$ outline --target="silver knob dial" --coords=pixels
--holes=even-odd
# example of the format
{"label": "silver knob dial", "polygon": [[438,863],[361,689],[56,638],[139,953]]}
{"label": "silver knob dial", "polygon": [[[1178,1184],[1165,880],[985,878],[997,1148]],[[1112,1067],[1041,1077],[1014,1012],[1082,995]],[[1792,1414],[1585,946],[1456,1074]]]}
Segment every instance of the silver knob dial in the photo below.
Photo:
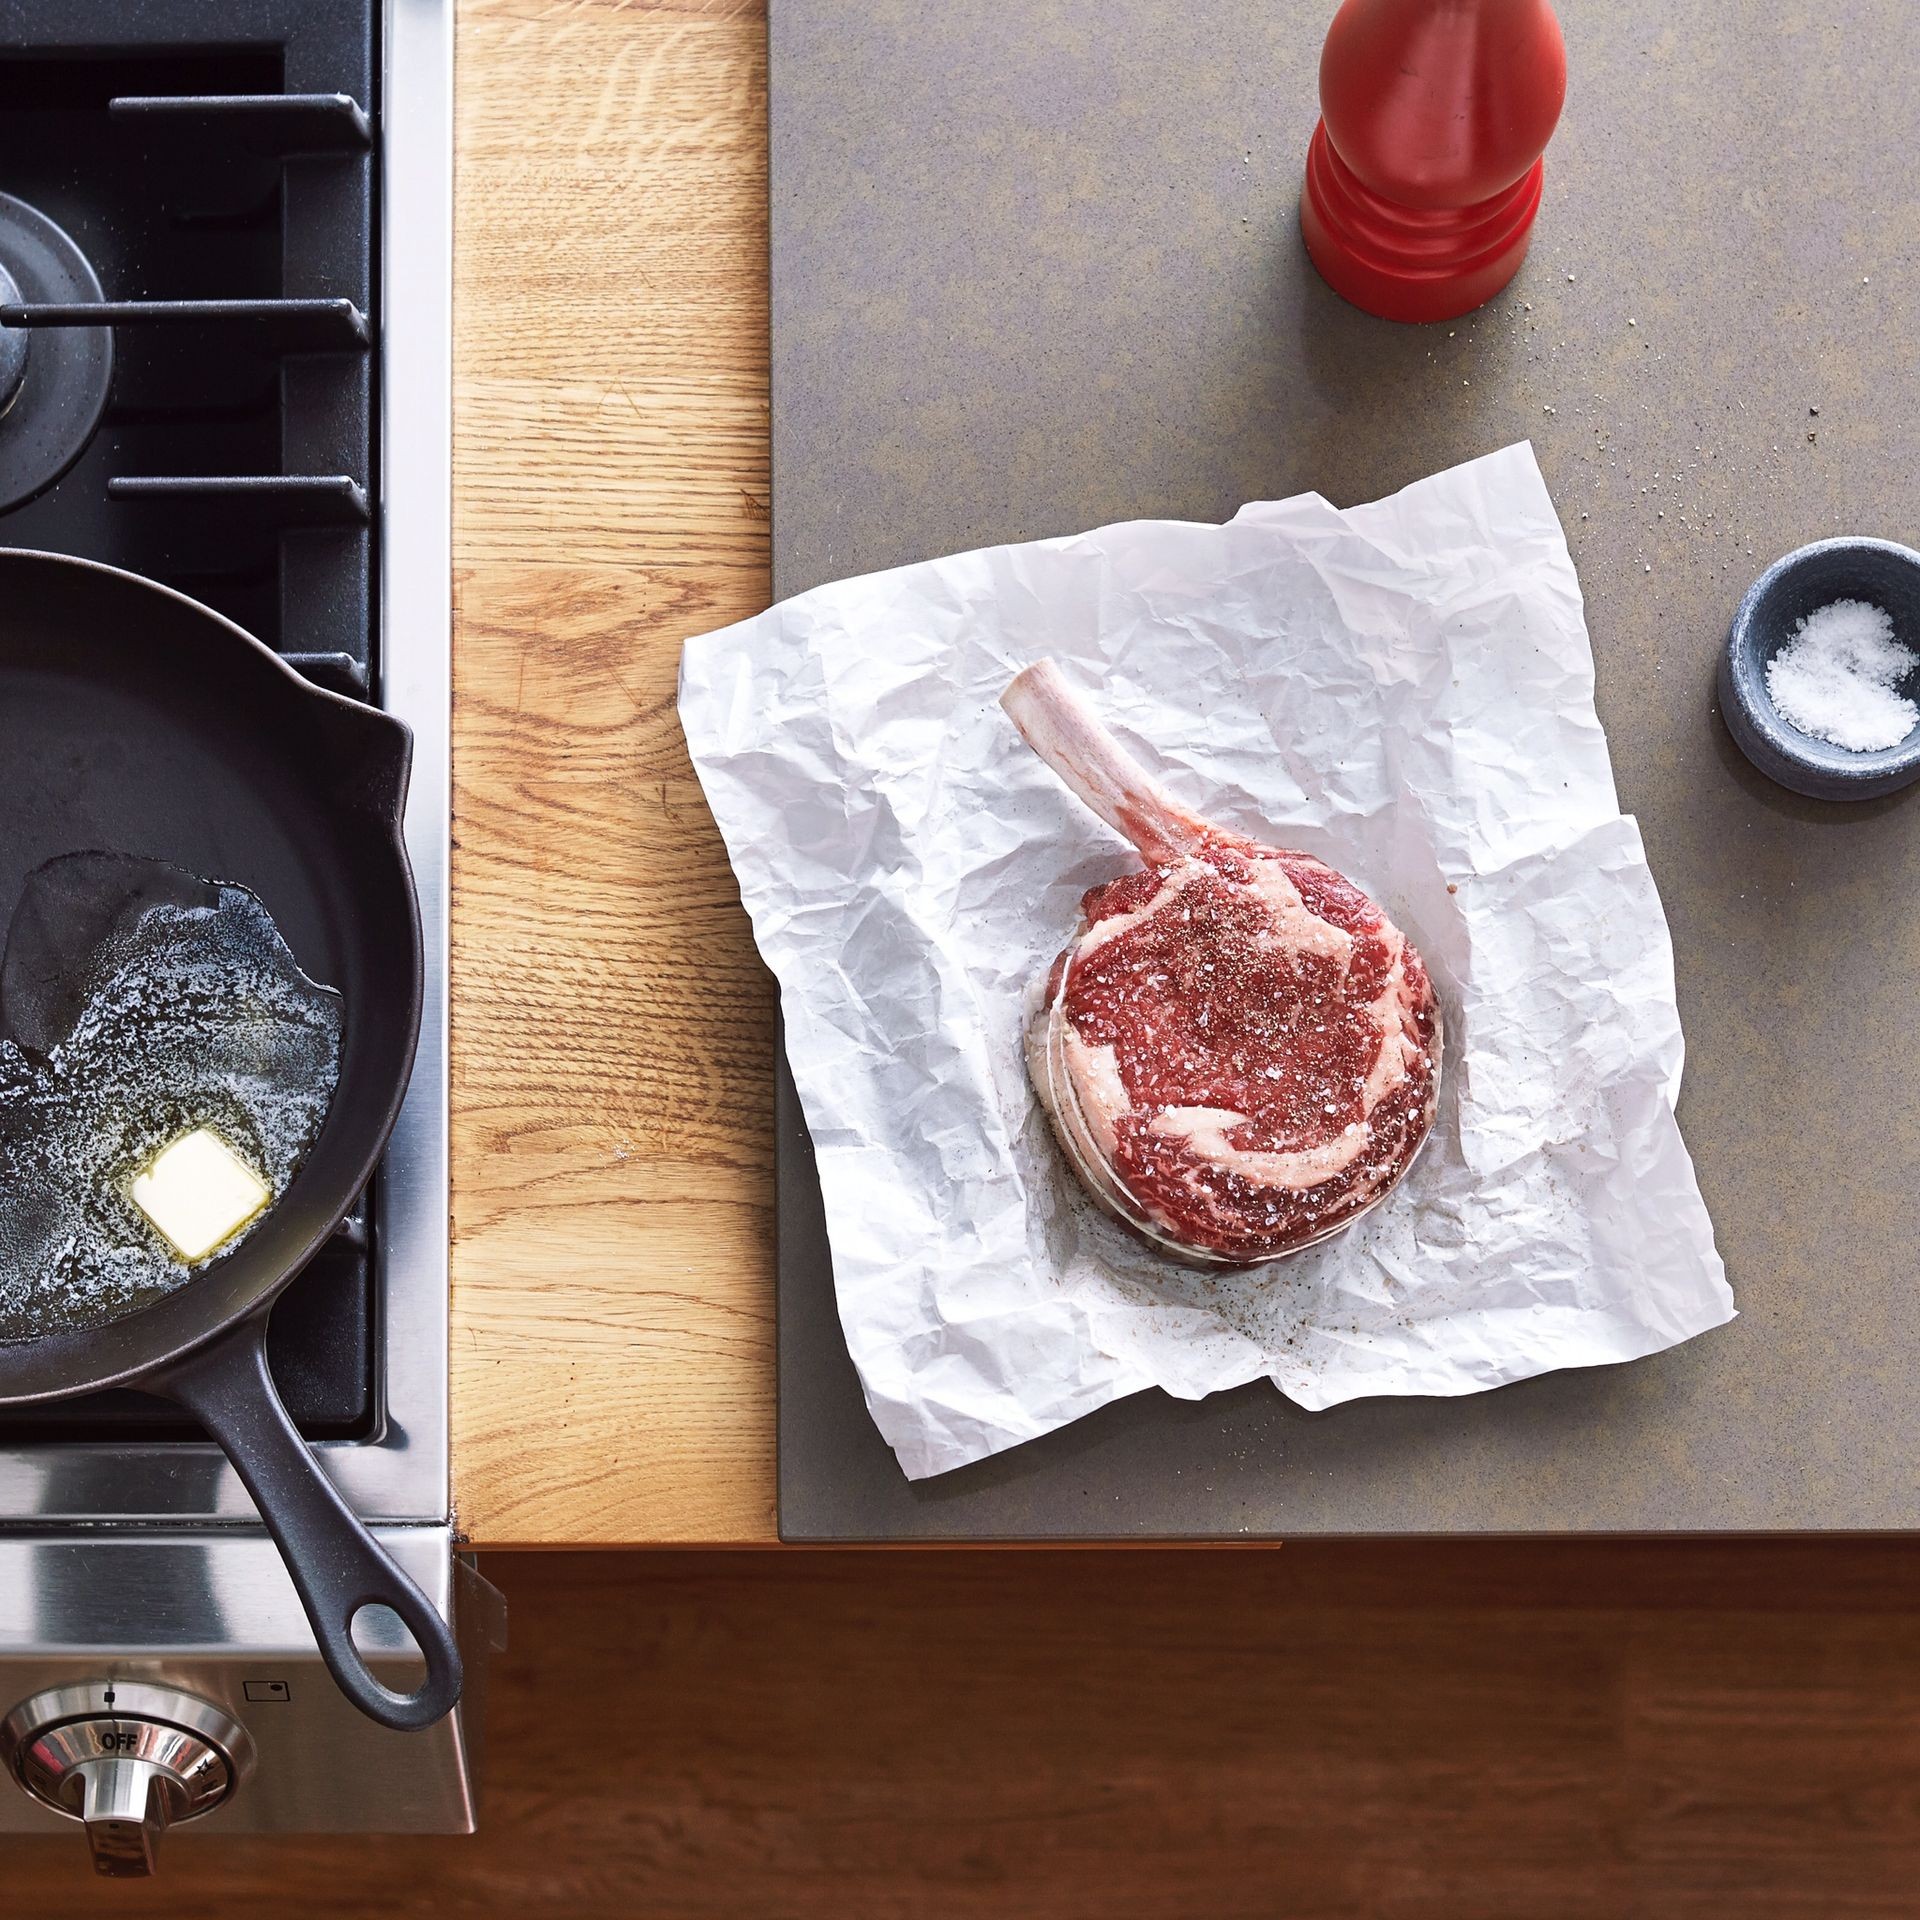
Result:
{"label": "silver knob dial", "polygon": [[192,1696],[140,1683],[114,1682],[49,1690],[20,1704],[0,1724],[0,1755],[23,1787],[40,1802],[85,1824],[97,1872],[116,1877],[152,1874],[159,1837],[167,1827],[208,1812],[227,1798],[252,1763],[253,1749],[245,1730],[222,1710]]}

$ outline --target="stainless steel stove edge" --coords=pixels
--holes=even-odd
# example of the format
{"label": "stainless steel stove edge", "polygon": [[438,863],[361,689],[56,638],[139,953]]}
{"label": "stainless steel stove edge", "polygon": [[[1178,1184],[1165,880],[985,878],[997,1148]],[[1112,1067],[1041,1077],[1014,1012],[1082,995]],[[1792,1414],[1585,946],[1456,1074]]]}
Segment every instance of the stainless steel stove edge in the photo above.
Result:
{"label": "stainless steel stove edge", "polygon": [[[452,89],[453,0],[386,0],[382,116],[382,341],[380,431],[383,704],[412,727],[416,747],[406,830],[427,943],[427,990],[415,1068],[383,1171],[376,1293],[385,1418],[373,1440],[321,1444],[316,1450],[350,1502],[368,1520],[444,1523],[449,1519],[447,918],[450,838]],[[74,1443],[0,1448],[0,1517],[10,1522],[247,1520],[255,1510],[223,1456],[212,1447]]]}
{"label": "stainless steel stove edge", "polygon": [[[471,1832],[475,1827],[486,1652],[505,1641],[500,1597],[455,1553],[446,1527],[377,1528],[378,1539],[457,1626],[468,1676],[466,1696],[452,1715],[424,1733],[398,1733],[379,1727],[347,1702],[325,1671],[275,1547],[257,1527],[215,1530],[75,1529],[0,1536],[0,1710],[56,1687],[99,1693],[135,1682],[177,1691],[224,1710],[250,1735],[258,1762],[228,1800],[167,1837],[164,1853],[199,1836],[244,1832]],[[76,1825],[16,1790],[0,1790],[0,1832],[66,1832],[83,1851]],[[402,1687],[419,1668],[395,1624],[365,1639],[375,1672]]]}

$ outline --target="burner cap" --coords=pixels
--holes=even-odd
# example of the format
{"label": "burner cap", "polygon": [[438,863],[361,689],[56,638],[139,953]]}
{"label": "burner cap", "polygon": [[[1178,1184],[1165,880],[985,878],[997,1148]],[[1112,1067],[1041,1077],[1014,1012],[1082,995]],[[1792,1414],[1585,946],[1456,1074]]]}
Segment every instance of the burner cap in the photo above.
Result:
{"label": "burner cap", "polygon": [[[0,327],[0,414],[4,414],[19,391],[29,351],[30,333],[24,329]],[[0,264],[0,306],[21,299],[18,285]]]}
{"label": "burner cap", "polygon": [[[112,342],[110,328],[59,327],[41,330],[0,327],[0,512],[25,502],[55,483],[84,451],[102,416],[111,380]],[[101,285],[86,257],[62,228],[26,203],[0,193],[0,303],[97,303],[103,299]]]}

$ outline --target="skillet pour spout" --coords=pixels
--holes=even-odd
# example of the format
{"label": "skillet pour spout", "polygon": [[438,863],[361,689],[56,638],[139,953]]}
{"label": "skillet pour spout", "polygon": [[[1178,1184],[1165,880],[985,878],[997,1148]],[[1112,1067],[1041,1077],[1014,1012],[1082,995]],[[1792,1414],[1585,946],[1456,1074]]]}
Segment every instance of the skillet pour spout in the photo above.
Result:
{"label": "skillet pour spout", "polygon": [[412,761],[412,733],[404,723],[379,709],[303,682],[296,691],[309,704],[318,766],[340,807],[388,823],[397,837],[402,829]]}

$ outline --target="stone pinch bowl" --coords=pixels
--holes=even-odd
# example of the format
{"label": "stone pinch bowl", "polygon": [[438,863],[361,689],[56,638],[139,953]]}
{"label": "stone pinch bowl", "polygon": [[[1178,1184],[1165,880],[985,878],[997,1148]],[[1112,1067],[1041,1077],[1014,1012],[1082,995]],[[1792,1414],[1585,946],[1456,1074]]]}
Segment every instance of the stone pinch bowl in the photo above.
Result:
{"label": "stone pinch bowl", "polygon": [[[1920,653],[1920,553],[1894,542],[1861,537],[1835,537],[1798,548],[1772,563],[1748,589],[1733,620],[1718,672],[1720,709],[1734,739],[1755,767],[1783,786],[1804,796],[1833,801],[1860,801],[1896,791],[1920,779],[1920,725],[1894,748],[1856,753],[1808,735],[1789,724],[1774,707],[1766,685],[1766,667],[1804,617],[1836,599],[1857,599],[1881,607],[1892,619],[1895,640]],[[1897,688],[1908,699],[1920,699],[1919,670]]]}

